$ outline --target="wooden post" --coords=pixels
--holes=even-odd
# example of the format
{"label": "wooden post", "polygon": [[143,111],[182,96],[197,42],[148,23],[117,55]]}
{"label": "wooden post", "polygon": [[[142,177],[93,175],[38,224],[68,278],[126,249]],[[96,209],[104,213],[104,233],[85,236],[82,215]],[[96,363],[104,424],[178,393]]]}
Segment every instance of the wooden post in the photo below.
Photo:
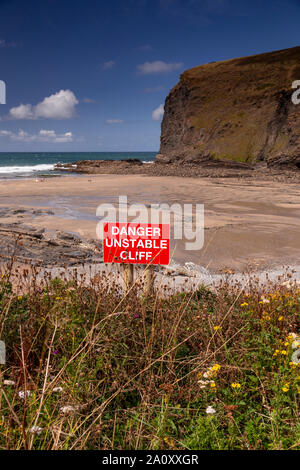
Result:
{"label": "wooden post", "polygon": [[129,264],[125,263],[122,265],[123,273],[124,291],[124,295],[126,295],[128,293],[134,282],[134,266],[133,264]]}
{"label": "wooden post", "polygon": [[5,343],[4,341],[0,341],[0,364],[5,364],[6,362],[6,348]]}
{"label": "wooden post", "polygon": [[146,298],[152,294],[153,294],[154,288],[154,281],[155,277],[154,270],[154,266],[150,264],[146,266],[146,267],[143,274],[144,282],[144,294]]}

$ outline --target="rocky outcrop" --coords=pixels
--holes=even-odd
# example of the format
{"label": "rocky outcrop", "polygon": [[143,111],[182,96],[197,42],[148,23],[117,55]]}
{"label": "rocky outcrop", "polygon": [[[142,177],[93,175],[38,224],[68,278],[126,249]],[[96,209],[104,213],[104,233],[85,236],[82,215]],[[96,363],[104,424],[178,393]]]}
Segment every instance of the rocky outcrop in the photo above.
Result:
{"label": "rocky outcrop", "polygon": [[262,162],[270,166],[284,165],[293,168],[300,168],[300,105],[293,104],[292,99],[293,90],[292,85],[293,81],[300,80],[300,47],[198,66],[188,70],[182,74],[179,82],[171,91],[166,100],[164,117],[162,122],[161,145],[156,161],[168,163],[176,161],[183,161],[199,162],[205,165],[215,162],[221,165],[232,161],[251,165]]}
{"label": "rocky outcrop", "polygon": [[139,167],[143,165],[142,161],[136,158],[130,158],[132,159],[114,160],[82,160],[70,163],[63,164],[59,163],[55,165],[55,170],[74,173],[95,174],[108,173],[129,172],[135,167]]}
{"label": "rocky outcrop", "polygon": [[53,266],[57,265],[64,266],[74,266],[86,263],[99,263],[102,257],[102,247],[99,240],[91,240],[85,241],[75,235],[65,232],[57,231],[53,234],[46,233],[45,229],[38,229],[32,226],[27,225],[17,222],[16,223],[0,224],[0,263],[4,261],[10,261],[14,259],[19,262],[26,264],[33,264],[37,266]]}

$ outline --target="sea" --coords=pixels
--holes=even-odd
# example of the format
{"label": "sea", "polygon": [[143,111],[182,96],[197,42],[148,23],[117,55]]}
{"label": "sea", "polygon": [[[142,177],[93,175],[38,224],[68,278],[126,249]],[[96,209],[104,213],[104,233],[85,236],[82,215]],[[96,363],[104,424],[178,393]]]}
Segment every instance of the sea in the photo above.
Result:
{"label": "sea", "polygon": [[[146,163],[154,162],[157,152],[54,152],[36,152],[32,153],[28,152],[20,153],[22,152],[12,153],[0,152],[0,180],[9,179],[47,176],[57,174],[62,175],[61,171],[55,173],[54,166],[58,163],[72,163],[81,160],[113,160],[132,159],[137,158]],[[70,173],[65,172],[70,176]]]}

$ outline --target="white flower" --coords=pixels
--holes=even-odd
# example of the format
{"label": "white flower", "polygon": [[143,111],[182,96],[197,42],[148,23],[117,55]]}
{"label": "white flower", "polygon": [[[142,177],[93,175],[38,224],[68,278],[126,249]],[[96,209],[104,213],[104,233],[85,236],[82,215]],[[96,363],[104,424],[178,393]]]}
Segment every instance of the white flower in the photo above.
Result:
{"label": "white flower", "polygon": [[207,378],[211,377],[211,372],[209,371],[207,371],[203,373],[203,377],[207,379]]}
{"label": "white flower", "polygon": [[300,348],[300,341],[296,340],[294,341],[293,342],[291,346],[292,346],[292,349],[296,349]]}
{"label": "white flower", "polygon": [[68,414],[72,412],[76,411],[76,408],[72,406],[68,405],[61,407],[60,410],[63,414]]}
{"label": "white flower", "polygon": [[32,395],[31,391],[27,390],[28,391],[19,391],[18,394],[19,398],[24,400],[26,397],[30,397]]}
{"label": "white flower", "polygon": [[11,380],[4,380],[3,383],[5,385],[15,385],[15,381]]}
{"label": "white flower", "polygon": [[270,300],[265,298],[263,295],[261,298],[262,303],[267,304],[271,303],[270,302]]}
{"label": "white flower", "polygon": [[218,369],[215,369],[213,365],[210,367],[209,367],[207,371],[203,373],[203,377],[206,379],[212,378],[214,376]]}
{"label": "white flower", "polygon": [[199,385],[200,383],[200,388],[203,389],[205,388],[208,383],[208,381],[199,380],[198,383]]}
{"label": "white flower", "polygon": [[54,393],[59,393],[63,391],[63,388],[59,386],[58,387],[54,387],[53,390]]}
{"label": "white flower", "polygon": [[208,385],[211,383],[214,383],[214,380],[198,380],[199,385],[200,383],[200,388],[203,389]]}
{"label": "white flower", "polygon": [[212,406],[208,406],[206,409],[206,413],[209,414],[215,414],[216,412],[216,411]]}
{"label": "white flower", "polygon": [[293,331],[291,334],[290,332],[288,336],[293,338],[293,340],[296,340],[297,338],[297,333],[296,335]]}
{"label": "white flower", "polygon": [[29,432],[34,434],[35,433],[39,435],[40,435],[43,429],[41,427],[37,426],[32,426],[29,430]]}

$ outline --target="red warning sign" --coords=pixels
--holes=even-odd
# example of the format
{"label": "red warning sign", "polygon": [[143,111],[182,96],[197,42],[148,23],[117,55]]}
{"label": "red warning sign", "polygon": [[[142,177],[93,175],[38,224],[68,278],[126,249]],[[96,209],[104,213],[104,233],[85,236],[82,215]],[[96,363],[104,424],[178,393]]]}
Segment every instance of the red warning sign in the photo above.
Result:
{"label": "red warning sign", "polygon": [[110,223],[108,222],[103,225],[103,251],[105,263],[123,263],[146,264],[160,264],[165,265],[169,264],[169,248],[170,228],[168,224]]}

